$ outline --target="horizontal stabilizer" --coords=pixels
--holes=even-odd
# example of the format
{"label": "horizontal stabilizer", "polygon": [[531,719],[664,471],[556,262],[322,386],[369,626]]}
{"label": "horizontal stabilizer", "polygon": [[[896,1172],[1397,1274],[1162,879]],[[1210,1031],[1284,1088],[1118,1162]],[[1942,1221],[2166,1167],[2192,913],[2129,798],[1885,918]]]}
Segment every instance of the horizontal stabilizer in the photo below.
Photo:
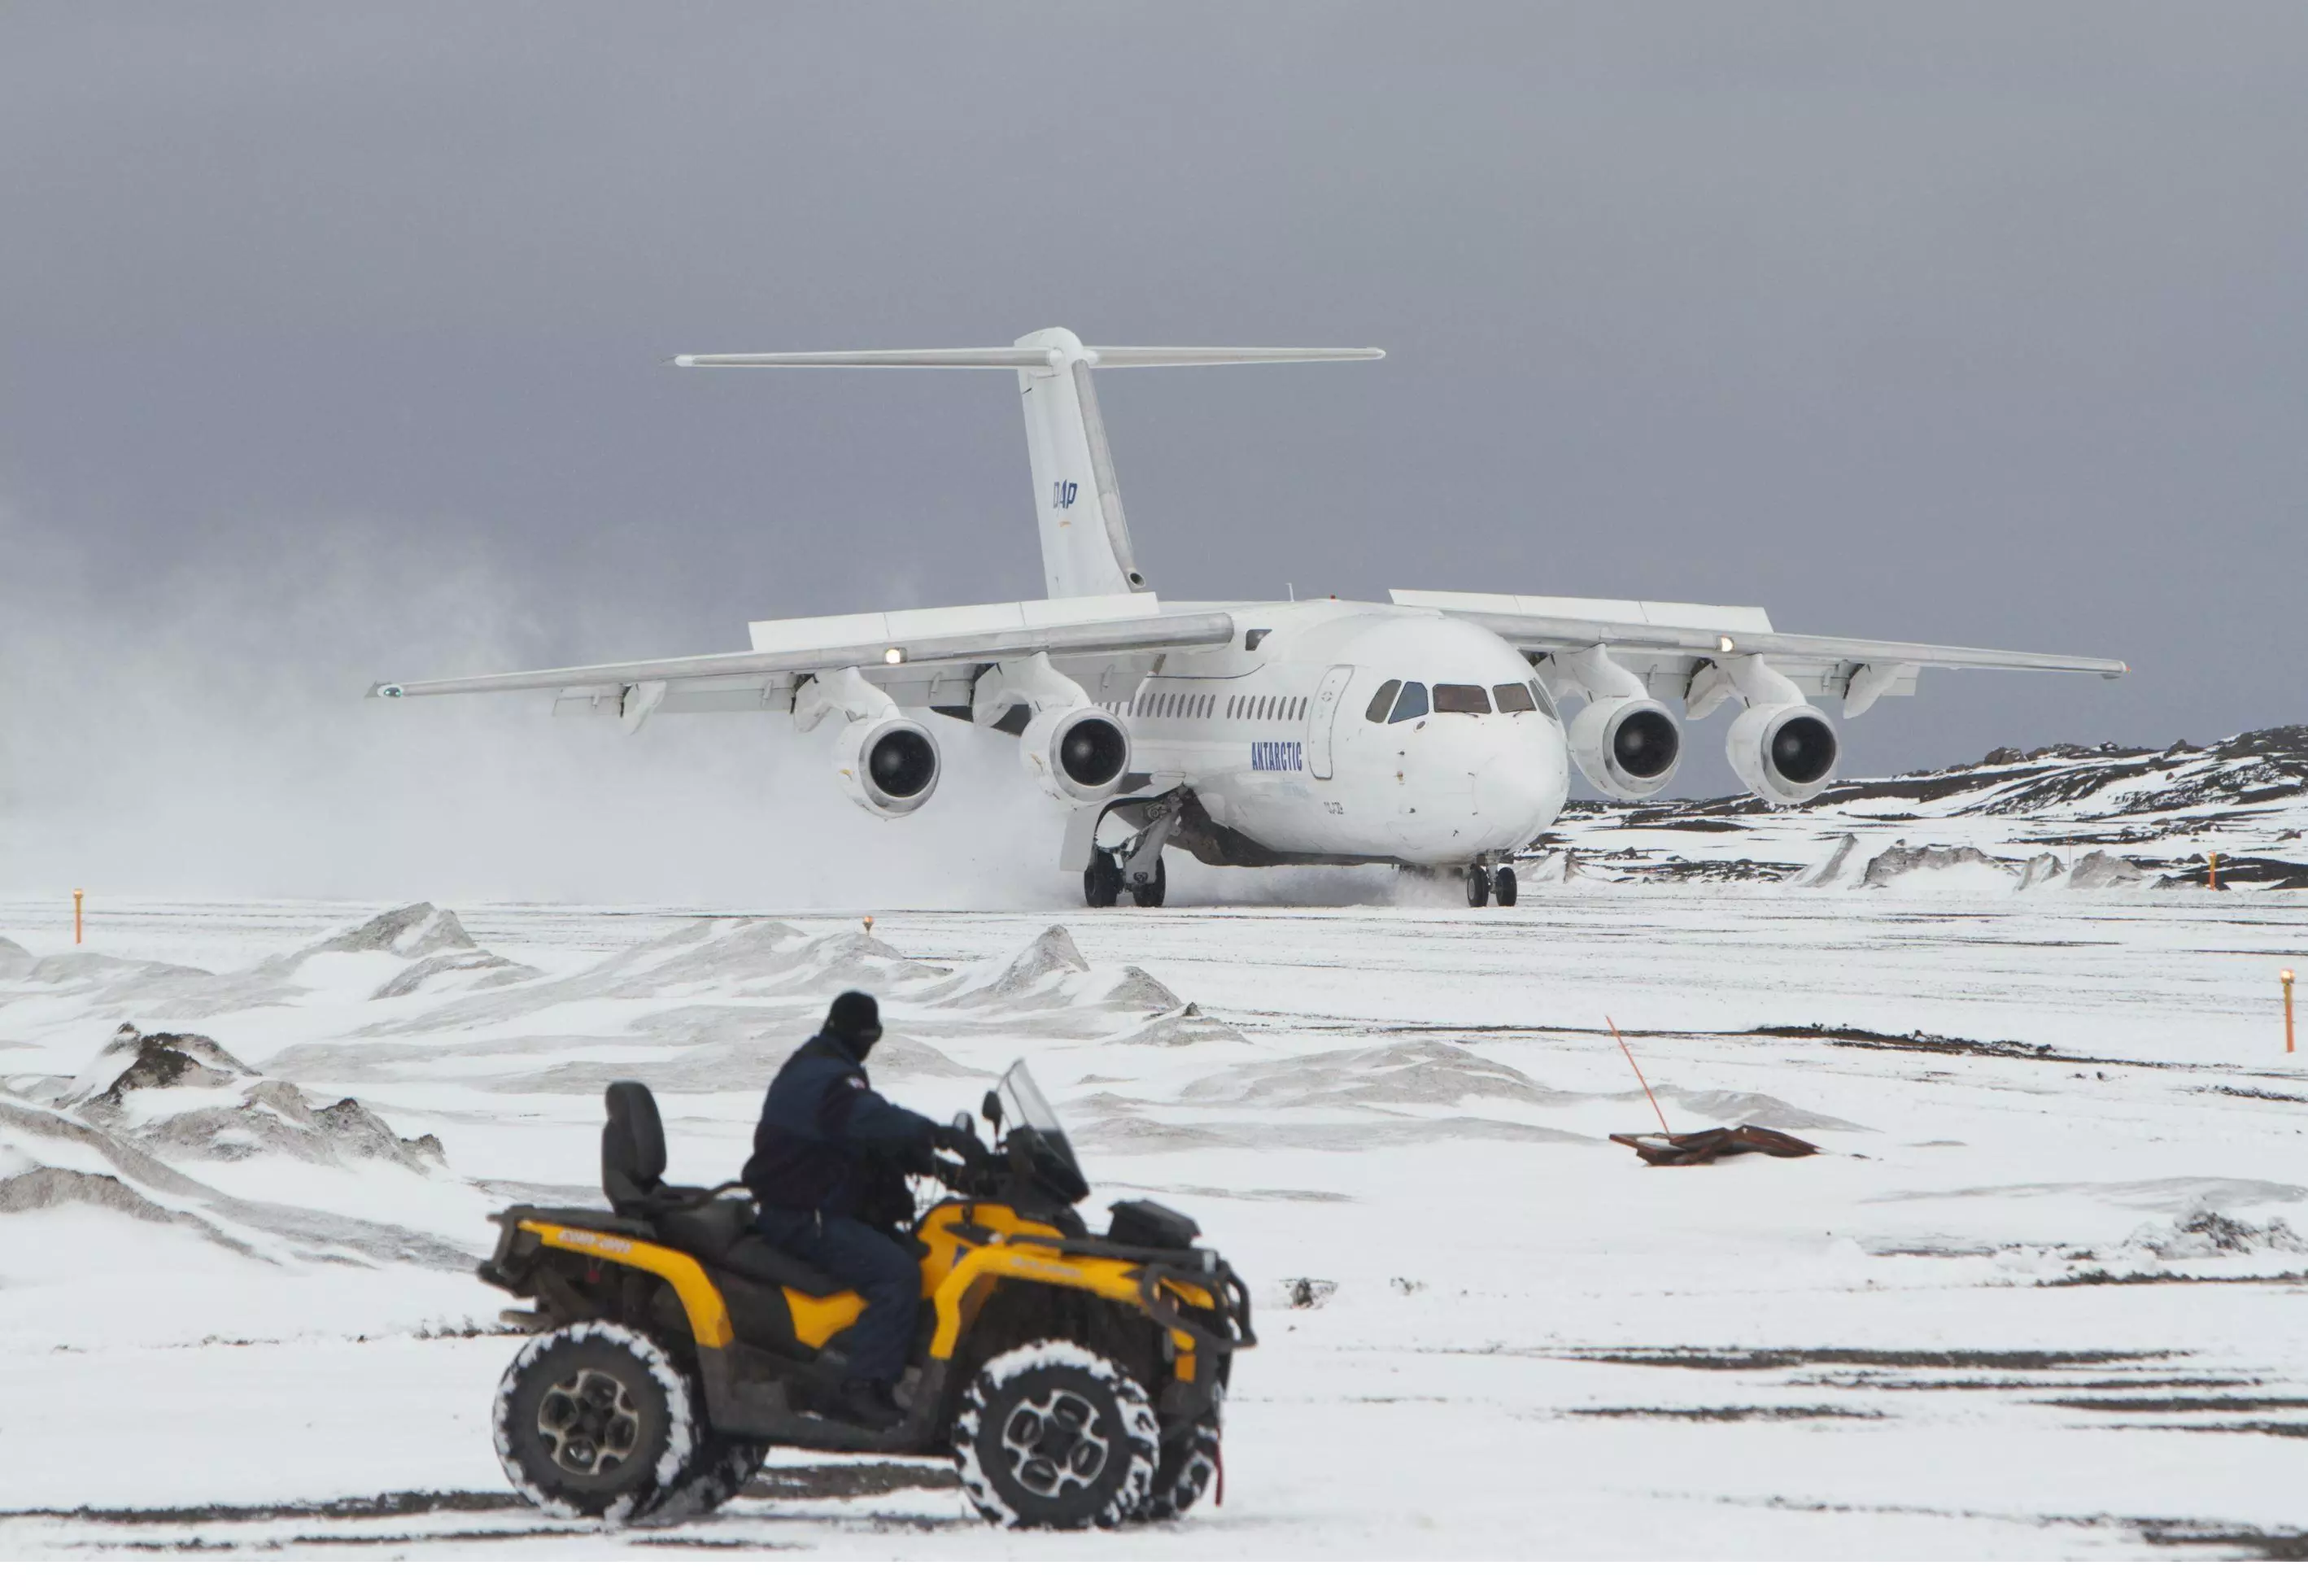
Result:
{"label": "horizontal stabilizer", "polygon": [[1052,372],[1076,358],[1094,367],[1179,367],[1378,359],[1385,353],[1376,348],[1259,348],[1124,346],[1081,347],[1078,353],[1061,343],[1048,346],[679,355],[671,363],[686,369],[722,367],[1000,369]]}

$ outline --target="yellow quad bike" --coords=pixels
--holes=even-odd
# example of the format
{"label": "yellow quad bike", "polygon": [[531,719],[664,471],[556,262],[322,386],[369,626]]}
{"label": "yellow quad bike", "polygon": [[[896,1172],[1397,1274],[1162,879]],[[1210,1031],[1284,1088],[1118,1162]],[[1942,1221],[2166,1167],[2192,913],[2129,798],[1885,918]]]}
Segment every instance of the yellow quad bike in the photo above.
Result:
{"label": "yellow quad bike", "polygon": [[533,1333],[499,1382],[493,1415],[498,1453],[512,1484],[545,1511],[622,1522],[709,1513],[737,1493],[773,1445],[826,1452],[951,1456],[965,1496],[985,1518],[1002,1526],[1075,1529],[1170,1518],[1192,1507],[1219,1472],[1221,1405],[1234,1353],[1256,1345],[1245,1287],[1186,1217],[1147,1200],[1114,1203],[1107,1234],[1093,1238],[1075,1210],[1089,1192],[1065,1133],[1021,1063],[984,1100],[996,1148],[938,1164],[947,1195],[915,1221],[926,1303],[909,1369],[896,1393],[906,1419],[893,1429],[870,1429],[839,1417],[845,1333],[863,1312],[864,1298],[769,1244],[754,1228],[754,1205],[728,1186],[709,1191],[665,1185],[666,1142],[652,1094],[637,1082],[607,1088],[602,1181],[612,1212],[515,1206],[496,1216],[501,1238],[480,1278],[536,1305],[503,1316]]}

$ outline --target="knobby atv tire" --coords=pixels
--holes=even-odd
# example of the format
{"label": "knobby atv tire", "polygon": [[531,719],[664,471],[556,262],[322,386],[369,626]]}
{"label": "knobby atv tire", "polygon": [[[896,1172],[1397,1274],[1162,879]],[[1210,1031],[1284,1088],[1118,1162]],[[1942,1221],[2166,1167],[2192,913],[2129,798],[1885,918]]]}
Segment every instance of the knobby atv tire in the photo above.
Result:
{"label": "knobby atv tire", "polygon": [[1150,1401],[1138,1382],[1108,1359],[1071,1342],[1040,1341],[988,1360],[965,1393],[952,1431],[953,1456],[964,1494],[983,1518],[1002,1527],[1069,1530],[1116,1527],[1135,1516],[1153,1485],[1160,1452],[1160,1432]]}
{"label": "knobby atv tire", "polygon": [[[760,1470],[768,1452],[768,1444],[710,1432],[700,1442],[690,1461],[660,1498],[650,1505],[643,1515],[653,1523],[670,1522],[709,1515],[737,1495]],[[702,1402],[694,1405],[702,1412]]]}
{"label": "knobby atv tire", "polygon": [[1181,1435],[1162,1443],[1157,1467],[1147,1495],[1132,1515],[1136,1522],[1166,1522],[1187,1513],[1203,1497],[1218,1476],[1220,1462],[1220,1409],[1217,1405],[1193,1421]]}
{"label": "knobby atv tire", "polygon": [[[606,1321],[587,1321],[540,1333],[525,1344],[500,1381],[494,1406],[494,1433],[499,1457],[510,1483],[543,1511],[562,1517],[592,1517],[624,1523],[666,1505],[681,1487],[713,1471],[723,1450],[710,1446],[690,1381],[663,1348],[640,1332]],[[745,1483],[740,1477],[719,1499]]]}

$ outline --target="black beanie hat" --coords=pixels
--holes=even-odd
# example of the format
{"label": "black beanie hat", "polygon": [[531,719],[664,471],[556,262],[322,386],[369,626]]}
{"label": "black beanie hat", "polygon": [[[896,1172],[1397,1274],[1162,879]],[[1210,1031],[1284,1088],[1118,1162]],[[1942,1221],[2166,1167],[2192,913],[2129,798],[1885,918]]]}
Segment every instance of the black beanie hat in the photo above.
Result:
{"label": "black beanie hat", "polygon": [[848,1044],[861,1061],[883,1034],[876,999],[867,993],[853,990],[841,993],[831,1005],[822,1031]]}

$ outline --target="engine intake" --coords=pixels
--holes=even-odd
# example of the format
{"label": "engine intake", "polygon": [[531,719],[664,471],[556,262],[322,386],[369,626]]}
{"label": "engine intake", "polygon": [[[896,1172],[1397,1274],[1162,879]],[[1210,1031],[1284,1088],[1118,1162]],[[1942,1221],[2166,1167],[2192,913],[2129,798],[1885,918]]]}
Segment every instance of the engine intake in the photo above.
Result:
{"label": "engine intake", "polygon": [[1569,749],[1582,775],[1599,790],[1615,798],[1631,800],[1652,797],[1673,779],[1682,754],[1680,728],[1663,704],[1651,698],[1603,697],[1592,702],[1574,718],[1567,732]]}
{"label": "engine intake", "polygon": [[1132,745],[1128,730],[1114,717],[1091,706],[1047,710],[1031,719],[1021,735],[1021,759],[1046,791],[1064,801],[1087,804],[1115,792],[1130,769]]}
{"label": "engine intake", "polygon": [[1727,754],[1735,771],[1751,793],[1770,804],[1785,807],[1801,804],[1821,791],[1832,778],[1839,755],[1839,741],[1832,726],[1820,712],[1806,703],[1765,703],[1748,708],[1733,721],[1727,736]]}
{"label": "engine intake", "polygon": [[887,819],[917,811],[934,793],[942,770],[941,752],[927,729],[901,716],[891,715],[879,719],[853,720],[844,729],[835,746],[834,768],[849,797],[861,807]]}

